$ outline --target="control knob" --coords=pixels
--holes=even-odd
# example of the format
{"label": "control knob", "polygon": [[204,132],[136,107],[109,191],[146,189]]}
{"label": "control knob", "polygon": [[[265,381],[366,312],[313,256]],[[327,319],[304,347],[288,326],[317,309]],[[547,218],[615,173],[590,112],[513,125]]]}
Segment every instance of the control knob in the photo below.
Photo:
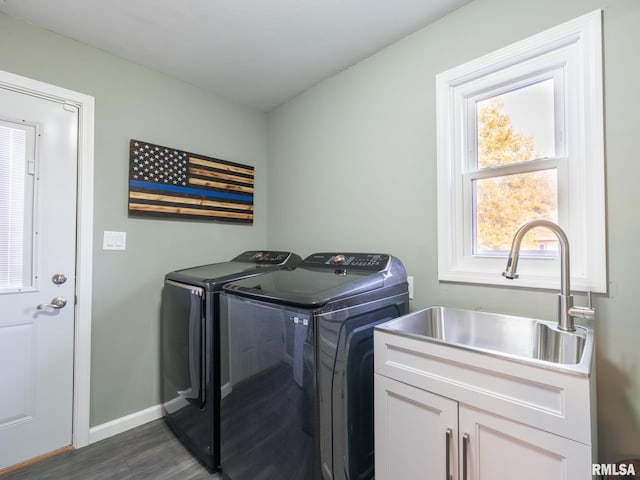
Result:
{"label": "control knob", "polygon": [[345,263],[346,259],[347,258],[343,255],[336,255],[332,258],[332,262],[336,265],[341,265]]}

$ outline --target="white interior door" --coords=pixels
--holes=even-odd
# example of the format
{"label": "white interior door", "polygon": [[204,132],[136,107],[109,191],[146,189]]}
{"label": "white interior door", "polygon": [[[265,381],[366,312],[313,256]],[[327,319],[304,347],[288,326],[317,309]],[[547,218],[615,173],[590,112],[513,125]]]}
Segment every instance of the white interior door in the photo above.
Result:
{"label": "white interior door", "polygon": [[7,467],[69,445],[72,441],[73,379],[76,230],[76,186],[78,147],[78,109],[55,101],[0,88],[0,470]]}

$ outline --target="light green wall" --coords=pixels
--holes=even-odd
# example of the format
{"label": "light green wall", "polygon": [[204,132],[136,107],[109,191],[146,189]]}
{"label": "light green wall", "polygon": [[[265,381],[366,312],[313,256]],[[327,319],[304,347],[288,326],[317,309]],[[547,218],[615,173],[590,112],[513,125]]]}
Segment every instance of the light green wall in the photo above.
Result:
{"label": "light green wall", "polygon": [[[606,148],[609,279],[613,285],[608,295],[596,297],[599,423],[601,459],[640,453],[640,329],[633,298],[639,292],[635,275],[640,269],[637,241],[640,227],[633,210],[640,202],[640,163],[634,158],[640,127],[635,115],[640,109],[637,80],[640,76],[640,60],[634,49],[640,44],[640,3],[636,0],[579,0],[551,1],[475,0],[471,4],[319,85],[266,116],[99,51],[0,14],[0,69],[92,95],[96,98],[94,269],[91,418],[93,426],[158,404],[158,309],[162,275],[175,268],[224,260],[242,250],[265,246],[293,250],[303,255],[322,250],[389,251],[402,259],[415,279],[414,309],[437,304],[555,318],[555,298],[553,293],[444,284],[437,282],[434,74],[600,7],[604,9]],[[216,224],[129,219],[126,212],[128,139],[135,138],[256,166],[256,220],[253,227]],[[101,248],[103,230],[127,231],[127,252],[105,252]],[[267,143],[269,181],[267,186]]]}
{"label": "light green wall", "polygon": [[[95,96],[95,170],[94,251],[91,392],[91,425],[95,426],[160,403],[159,386],[159,304],[163,275],[173,269],[229,259],[243,250],[266,247],[266,170],[267,137],[266,116],[254,110],[237,105],[181,82],[124,61],[79,43],[0,14],[0,69]],[[224,224],[132,219],[127,216],[128,147],[132,138],[255,166],[256,177],[255,220],[253,227]],[[127,231],[127,251],[102,251],[102,235],[105,230]]]}
{"label": "light green wall", "polygon": [[[638,286],[640,223],[635,212],[640,202],[640,162],[636,161],[640,125],[636,117],[640,104],[637,84],[640,77],[640,59],[636,51],[640,43],[640,3],[636,0],[538,0],[476,0],[461,9],[349,69],[325,81],[269,114],[269,205],[268,228],[270,245],[285,245],[303,255],[322,250],[386,251],[400,257],[415,280],[414,309],[439,304],[555,319],[556,301],[554,293],[498,288],[485,288],[437,282],[435,74],[601,7],[604,11],[604,36],[606,151],[609,279],[612,285],[608,295],[596,296],[599,445],[602,460],[620,459],[626,455],[640,456],[640,322],[634,297],[640,294]],[[577,295],[576,304],[584,304],[584,298]]]}

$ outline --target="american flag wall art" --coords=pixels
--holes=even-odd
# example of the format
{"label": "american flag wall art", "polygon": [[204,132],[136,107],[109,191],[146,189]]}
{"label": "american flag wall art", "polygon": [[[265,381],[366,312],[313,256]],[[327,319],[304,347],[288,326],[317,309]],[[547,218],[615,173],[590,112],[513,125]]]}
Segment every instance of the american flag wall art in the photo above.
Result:
{"label": "american flag wall art", "polygon": [[130,140],[129,196],[128,203],[129,215],[139,217],[174,218],[231,222],[249,224],[253,224],[254,174],[254,167],[240,164],[135,140]]}

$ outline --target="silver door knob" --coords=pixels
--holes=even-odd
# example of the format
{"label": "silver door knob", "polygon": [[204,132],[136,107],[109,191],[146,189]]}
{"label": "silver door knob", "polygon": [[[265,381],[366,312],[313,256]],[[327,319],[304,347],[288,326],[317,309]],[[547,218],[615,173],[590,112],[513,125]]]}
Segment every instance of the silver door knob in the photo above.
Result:
{"label": "silver door knob", "polygon": [[37,306],[37,310],[42,310],[46,308],[59,309],[63,308],[66,305],[67,301],[65,298],[57,296],[53,298],[49,304],[41,304]]}
{"label": "silver door knob", "polygon": [[61,273],[57,273],[53,275],[52,280],[53,283],[58,285],[63,284],[67,281],[67,277],[63,274]]}

